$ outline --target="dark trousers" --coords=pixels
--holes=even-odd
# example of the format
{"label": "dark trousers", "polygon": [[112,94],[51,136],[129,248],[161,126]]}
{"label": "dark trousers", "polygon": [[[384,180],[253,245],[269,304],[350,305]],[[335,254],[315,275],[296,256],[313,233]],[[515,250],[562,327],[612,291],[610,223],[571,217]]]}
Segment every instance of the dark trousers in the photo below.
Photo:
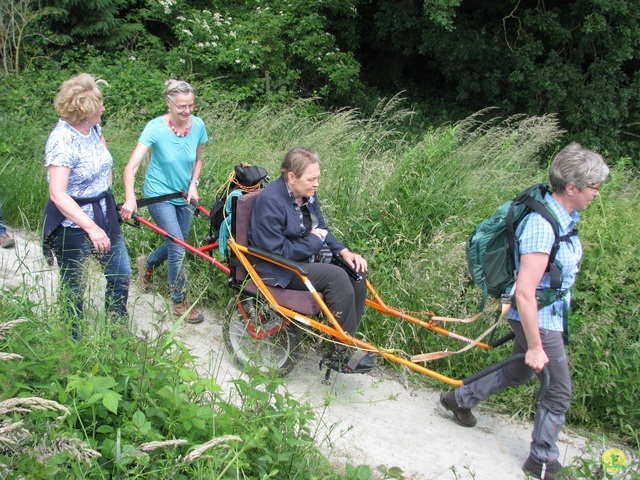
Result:
{"label": "dark trousers", "polygon": [[[345,331],[353,336],[357,330],[363,313],[367,290],[365,277],[359,282],[353,280],[340,266],[324,263],[303,263],[299,264],[308,272],[308,278],[316,290],[322,294],[327,305]],[[306,290],[308,289],[296,274],[286,288],[297,290]]]}

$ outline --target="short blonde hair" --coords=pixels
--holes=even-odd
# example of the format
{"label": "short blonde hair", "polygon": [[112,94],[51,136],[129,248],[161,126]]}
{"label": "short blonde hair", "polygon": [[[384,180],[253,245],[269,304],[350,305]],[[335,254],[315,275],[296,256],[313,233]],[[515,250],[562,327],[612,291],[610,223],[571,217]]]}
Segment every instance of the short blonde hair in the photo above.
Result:
{"label": "short blonde hair", "polygon": [[83,73],[79,75],[63,82],[54,100],[54,106],[55,110],[61,118],[70,124],[76,124],[97,113],[103,104],[103,96],[98,84],[108,85],[106,81],[94,78],[91,74]]}

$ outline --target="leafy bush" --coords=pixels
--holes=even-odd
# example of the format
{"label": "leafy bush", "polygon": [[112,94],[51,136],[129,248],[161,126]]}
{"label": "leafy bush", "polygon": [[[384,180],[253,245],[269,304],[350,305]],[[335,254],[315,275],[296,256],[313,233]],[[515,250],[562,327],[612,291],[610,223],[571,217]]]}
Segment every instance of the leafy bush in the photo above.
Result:
{"label": "leafy bush", "polygon": [[640,334],[636,320],[639,307],[637,272],[640,266],[636,238],[640,234],[634,216],[639,207],[637,182],[633,180],[633,172],[622,162],[612,173],[598,202],[585,212],[581,236],[586,239],[585,246],[587,251],[575,289],[573,323],[571,351],[574,383],[582,395],[575,395],[574,406],[571,415],[578,421],[588,424],[610,425],[631,438],[638,436],[634,426],[640,421],[640,411],[635,407],[632,399],[640,389],[640,383],[634,371],[640,348]]}
{"label": "leafy bush", "polygon": [[[314,417],[310,407],[295,400],[284,388],[282,379],[272,378],[256,372],[247,379],[234,379],[235,393],[227,398],[215,380],[199,376],[193,358],[183,344],[173,340],[171,331],[143,341],[122,334],[114,341],[103,327],[98,327],[79,342],[68,339],[68,328],[56,309],[36,309],[20,294],[3,291],[0,303],[2,317],[25,315],[20,321],[0,324],[0,352],[11,352],[12,357],[2,356],[0,370],[3,398],[0,402],[3,435],[0,439],[0,470],[17,477],[28,472],[29,478],[98,478],[108,476],[123,478],[248,478],[263,478],[276,472],[279,478],[315,478],[329,476],[331,471],[316,447],[310,431]],[[51,409],[60,417],[52,418]],[[215,448],[216,454],[206,452]]]}
{"label": "leafy bush", "polygon": [[205,8],[183,0],[172,2],[156,2],[149,5],[145,22],[163,25],[165,31],[159,34],[165,43],[166,55],[158,65],[174,75],[210,84],[216,97],[230,100],[252,102],[257,100],[286,101],[297,95],[319,95],[343,98],[353,96],[361,87],[359,76],[360,66],[353,53],[340,51],[336,37],[332,32],[330,18],[355,17],[351,2],[325,2],[321,6],[317,2],[301,1],[296,2],[276,1],[268,4],[255,0],[234,5],[214,2]]}

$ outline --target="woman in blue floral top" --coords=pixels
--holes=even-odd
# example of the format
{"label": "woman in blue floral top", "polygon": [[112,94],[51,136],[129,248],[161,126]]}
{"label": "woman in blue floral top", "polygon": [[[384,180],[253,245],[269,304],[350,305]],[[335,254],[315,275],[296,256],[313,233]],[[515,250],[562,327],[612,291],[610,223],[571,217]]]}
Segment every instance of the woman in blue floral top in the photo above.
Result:
{"label": "woman in blue floral top", "polygon": [[54,102],[54,107],[60,118],[46,142],[45,157],[50,199],[45,208],[44,217],[45,254],[55,257],[60,268],[61,289],[71,296],[73,308],[72,317],[72,337],[78,338],[78,319],[83,319],[83,302],[85,267],[89,256],[94,256],[102,266],[106,280],[105,307],[108,316],[119,323],[127,318],[127,302],[131,271],[128,253],[121,233],[114,199],[111,192],[113,159],[107,148],[100,126],[102,112],[105,110],[99,84],[105,82],[85,73],[63,82]]}

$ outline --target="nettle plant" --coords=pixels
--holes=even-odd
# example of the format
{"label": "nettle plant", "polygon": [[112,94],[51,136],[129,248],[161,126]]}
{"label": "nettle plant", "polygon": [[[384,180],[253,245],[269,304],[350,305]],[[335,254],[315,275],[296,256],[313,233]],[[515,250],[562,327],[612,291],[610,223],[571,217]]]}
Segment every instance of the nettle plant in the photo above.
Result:
{"label": "nettle plant", "polygon": [[236,92],[238,100],[263,96],[284,98],[294,94],[332,96],[345,96],[354,94],[360,87],[358,78],[360,66],[352,54],[340,50],[337,37],[327,31],[328,21],[325,15],[355,15],[348,2],[331,2],[321,7],[313,2],[269,2],[268,6],[258,0],[248,1],[241,10],[236,7],[233,17],[222,9],[196,9],[179,0],[166,0],[159,3],[157,15],[170,25],[177,42],[168,55],[169,69],[185,76],[196,75],[211,79]]}

